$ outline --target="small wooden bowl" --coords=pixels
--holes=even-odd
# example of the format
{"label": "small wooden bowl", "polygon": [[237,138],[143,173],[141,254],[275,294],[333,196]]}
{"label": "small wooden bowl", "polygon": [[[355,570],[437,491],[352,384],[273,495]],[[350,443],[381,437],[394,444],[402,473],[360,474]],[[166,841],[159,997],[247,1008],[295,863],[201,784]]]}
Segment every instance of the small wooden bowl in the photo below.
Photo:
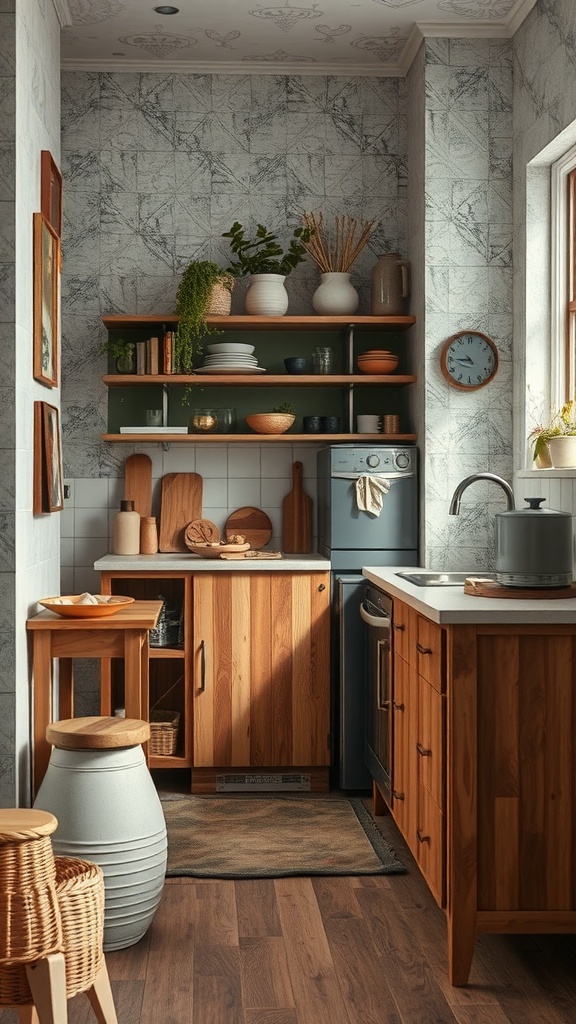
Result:
{"label": "small wooden bowl", "polygon": [[369,358],[359,357],[357,361],[358,370],[363,373],[378,375],[391,374],[397,369],[399,359],[395,356],[383,357],[374,357]]}
{"label": "small wooden bowl", "polygon": [[279,413],[261,413],[259,414],[253,414],[246,417],[246,422],[256,433],[269,434],[281,434],[287,431],[291,427],[295,420],[295,416],[291,414]]}
{"label": "small wooden bowl", "polygon": [[193,553],[201,556],[205,558],[218,558],[223,553],[234,553],[247,551],[251,545],[247,542],[240,544],[227,543],[203,544],[195,544],[186,540],[186,544],[189,550]]}

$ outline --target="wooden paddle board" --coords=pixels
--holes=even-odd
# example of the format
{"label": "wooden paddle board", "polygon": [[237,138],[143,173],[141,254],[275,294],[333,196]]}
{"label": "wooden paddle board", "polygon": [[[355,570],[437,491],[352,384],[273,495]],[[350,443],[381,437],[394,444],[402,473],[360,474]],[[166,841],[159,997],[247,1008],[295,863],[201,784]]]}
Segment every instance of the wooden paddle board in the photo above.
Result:
{"label": "wooden paddle board", "polygon": [[312,549],[312,499],[303,491],[302,472],[302,462],[294,462],[293,467],[293,488],[283,500],[282,511],[282,548],[285,553],[310,553]]}
{"label": "wooden paddle board", "polygon": [[124,499],[134,500],[134,510],[142,517],[151,517],[152,485],[152,465],[151,458],[145,454],[134,454],[126,458],[124,476],[125,480],[124,489]]}
{"label": "wooden paddle board", "polygon": [[201,517],[202,511],[202,477],[195,473],[172,473],[163,476],[161,482],[161,497],[159,551],[164,553],[173,552],[188,552],[185,540],[185,530],[190,522]]}
{"label": "wooden paddle board", "polygon": [[264,511],[255,507],[241,507],[233,512],[228,518],[225,525],[225,535],[227,539],[234,535],[243,535],[252,549],[260,549],[269,541],[272,535],[272,524],[270,519]]}

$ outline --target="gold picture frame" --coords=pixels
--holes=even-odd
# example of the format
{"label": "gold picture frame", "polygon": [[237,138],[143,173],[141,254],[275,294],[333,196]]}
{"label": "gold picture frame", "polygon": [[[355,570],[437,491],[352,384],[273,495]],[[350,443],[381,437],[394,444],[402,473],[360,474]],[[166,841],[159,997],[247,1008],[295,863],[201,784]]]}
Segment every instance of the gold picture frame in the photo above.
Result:
{"label": "gold picture frame", "polygon": [[33,374],[35,379],[48,387],[58,387],[58,342],[59,320],[58,314],[59,294],[59,251],[60,241],[57,233],[42,213],[33,213]]}

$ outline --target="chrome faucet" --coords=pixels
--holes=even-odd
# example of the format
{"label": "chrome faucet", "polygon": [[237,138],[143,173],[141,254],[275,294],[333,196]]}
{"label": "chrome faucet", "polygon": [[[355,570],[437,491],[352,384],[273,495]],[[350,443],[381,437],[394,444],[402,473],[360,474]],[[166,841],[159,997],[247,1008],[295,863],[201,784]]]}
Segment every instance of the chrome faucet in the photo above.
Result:
{"label": "chrome faucet", "polygon": [[460,511],[461,498],[463,493],[469,485],[478,480],[487,480],[497,484],[504,490],[507,500],[507,509],[512,511],[515,507],[514,495],[511,487],[505,480],[494,474],[486,472],[473,474],[462,480],[457,486],[451,500],[449,510],[449,515],[459,515]]}

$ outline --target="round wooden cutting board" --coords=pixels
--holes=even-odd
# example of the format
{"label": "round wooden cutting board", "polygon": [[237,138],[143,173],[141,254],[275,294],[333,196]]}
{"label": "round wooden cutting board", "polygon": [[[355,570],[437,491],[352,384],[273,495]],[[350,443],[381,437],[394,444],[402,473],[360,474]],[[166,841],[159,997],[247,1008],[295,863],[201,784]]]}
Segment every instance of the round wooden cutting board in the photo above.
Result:
{"label": "round wooden cutting board", "polygon": [[272,524],[270,519],[264,511],[255,507],[243,507],[234,511],[228,518],[225,525],[225,533],[226,539],[234,535],[243,535],[252,549],[260,549],[268,543],[272,535]]}

